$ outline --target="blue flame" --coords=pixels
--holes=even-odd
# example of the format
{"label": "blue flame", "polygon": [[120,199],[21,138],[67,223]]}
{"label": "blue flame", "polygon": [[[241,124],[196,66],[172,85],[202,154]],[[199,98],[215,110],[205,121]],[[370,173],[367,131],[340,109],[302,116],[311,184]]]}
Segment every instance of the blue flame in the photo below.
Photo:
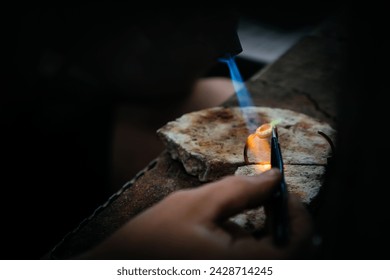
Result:
{"label": "blue flame", "polygon": [[236,58],[232,56],[228,58],[221,58],[220,61],[223,62],[227,63],[229,70],[231,78],[239,104],[241,108],[244,107],[253,106],[253,102],[252,100],[249,92],[245,85],[244,81],[237,66],[235,59]]}
{"label": "blue flame", "polygon": [[259,117],[254,111],[247,110],[247,107],[251,107],[254,106],[251,96],[247,88],[238,68],[234,56],[231,56],[227,58],[221,58],[220,61],[227,63],[229,70],[233,86],[235,90],[236,96],[244,118],[249,132],[254,132],[259,125],[260,124]]}

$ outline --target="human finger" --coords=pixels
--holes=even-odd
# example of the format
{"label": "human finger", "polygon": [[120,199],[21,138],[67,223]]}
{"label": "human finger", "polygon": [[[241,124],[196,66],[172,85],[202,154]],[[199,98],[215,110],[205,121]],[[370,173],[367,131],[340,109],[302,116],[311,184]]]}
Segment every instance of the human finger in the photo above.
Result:
{"label": "human finger", "polygon": [[279,246],[275,245],[271,232],[269,232],[259,239],[247,238],[238,239],[232,246],[232,257],[236,258],[259,259],[295,259],[303,257],[310,252],[310,248],[313,232],[313,224],[310,214],[298,197],[290,193],[288,201],[289,223],[289,242],[283,246]]}
{"label": "human finger", "polygon": [[203,206],[202,211],[204,217],[214,220],[219,219],[224,219],[247,209],[262,205],[265,200],[269,197],[272,191],[282,177],[278,169],[272,169],[256,176],[230,176],[216,182],[204,186],[196,190],[195,194],[199,200],[201,200]]}

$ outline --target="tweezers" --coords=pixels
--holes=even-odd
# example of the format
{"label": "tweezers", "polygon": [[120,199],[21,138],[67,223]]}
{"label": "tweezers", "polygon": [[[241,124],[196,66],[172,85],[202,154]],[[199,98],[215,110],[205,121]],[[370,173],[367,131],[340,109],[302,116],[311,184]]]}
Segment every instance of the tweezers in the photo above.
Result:
{"label": "tweezers", "polygon": [[272,196],[271,206],[272,216],[272,230],[274,239],[274,243],[279,246],[287,245],[289,238],[288,206],[287,204],[288,200],[288,193],[287,186],[285,180],[284,173],[283,160],[281,151],[279,143],[278,135],[276,126],[272,126],[271,149],[271,168],[278,168],[282,174],[282,178],[279,185],[275,191]]}

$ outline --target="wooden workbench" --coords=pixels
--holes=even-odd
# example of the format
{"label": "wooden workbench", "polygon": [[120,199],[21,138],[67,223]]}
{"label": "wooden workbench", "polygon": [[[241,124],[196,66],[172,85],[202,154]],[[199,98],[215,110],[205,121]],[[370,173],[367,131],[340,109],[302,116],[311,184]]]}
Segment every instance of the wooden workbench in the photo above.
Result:
{"label": "wooden workbench", "polygon": [[[325,22],[314,32],[304,37],[275,62],[255,74],[246,84],[253,97],[255,105],[262,106],[284,108],[300,112],[329,123],[334,128],[337,124],[337,96],[341,90],[340,79],[345,68],[344,57],[345,38],[346,34],[342,24],[336,15]],[[195,187],[201,184],[196,177],[191,176],[186,173],[180,163],[171,159],[168,153],[164,151],[133,179],[127,183],[75,229],[66,236],[49,254],[50,259],[67,259],[91,247],[100,242],[131,218],[160,200],[175,190]],[[233,98],[223,105],[230,106],[237,106],[237,99]]]}

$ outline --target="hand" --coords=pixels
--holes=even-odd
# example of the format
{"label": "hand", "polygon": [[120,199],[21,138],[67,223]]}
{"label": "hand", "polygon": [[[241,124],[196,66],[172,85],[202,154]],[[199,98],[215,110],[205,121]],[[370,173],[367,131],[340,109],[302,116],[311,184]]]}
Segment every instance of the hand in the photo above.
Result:
{"label": "hand", "polygon": [[297,257],[304,249],[312,234],[312,226],[311,217],[299,199],[291,195],[289,195],[290,241],[286,247],[278,247],[274,245],[271,235],[266,235],[258,240],[242,228],[227,226],[226,222],[228,218],[246,209],[263,205],[280,179],[280,172],[276,169],[272,169],[257,176],[230,176],[215,182],[193,189],[174,192],[158,203],[132,219],[105,241],[81,257],[88,259],[288,259]]}

